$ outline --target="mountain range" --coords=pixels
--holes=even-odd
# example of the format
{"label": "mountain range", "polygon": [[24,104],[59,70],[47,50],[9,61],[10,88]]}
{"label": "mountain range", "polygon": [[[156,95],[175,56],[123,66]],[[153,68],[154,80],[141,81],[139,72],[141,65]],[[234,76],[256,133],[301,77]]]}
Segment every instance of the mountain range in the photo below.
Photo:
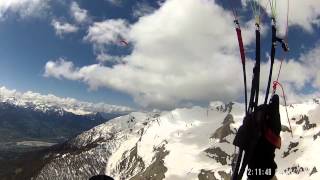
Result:
{"label": "mountain range", "polygon": [[[134,112],[124,116],[118,117],[84,132],[62,144],[59,144],[31,156],[28,161],[32,167],[21,164],[12,177],[23,179],[30,178],[38,180],[49,179],[77,179],[84,180],[94,175],[101,174],[106,174],[120,180],[158,180],[162,179],[171,180],[188,180],[196,179],[203,180],[230,179],[232,165],[236,150],[232,144],[237,128],[241,125],[244,114],[244,104],[232,103],[212,102],[208,108],[198,107],[176,109],[171,111],[155,113]],[[320,112],[319,99],[315,99],[301,103],[287,105],[293,136],[291,136],[289,125],[286,119],[286,113],[284,105],[280,107],[282,123],[282,145],[280,150],[276,150],[276,161],[278,165],[277,176],[279,180],[306,179],[319,179],[320,160],[318,154],[320,150],[319,142],[320,138]]]}
{"label": "mountain range", "polygon": [[62,98],[52,95],[43,95],[31,92],[21,93],[14,90],[9,90],[2,86],[0,89],[0,174],[1,179],[6,174],[10,173],[16,166],[14,163],[24,158],[24,153],[30,153],[35,151],[42,150],[55,144],[62,143],[75,136],[98,125],[116,117],[127,114],[132,110],[126,107],[110,105],[102,103],[97,104],[79,101],[75,99],[67,98]]}
{"label": "mountain range", "polygon": [[4,87],[0,87],[0,102],[6,102],[17,106],[24,107],[31,107],[36,110],[40,110],[44,112],[49,111],[56,108],[61,109],[65,111],[80,115],[96,113],[97,112],[113,113],[124,112],[128,112],[132,111],[132,108],[124,106],[120,106],[103,103],[93,103],[81,101],[73,98],[66,98],[58,97],[52,94],[44,95],[30,91],[24,92],[19,92],[15,90],[11,90]]}

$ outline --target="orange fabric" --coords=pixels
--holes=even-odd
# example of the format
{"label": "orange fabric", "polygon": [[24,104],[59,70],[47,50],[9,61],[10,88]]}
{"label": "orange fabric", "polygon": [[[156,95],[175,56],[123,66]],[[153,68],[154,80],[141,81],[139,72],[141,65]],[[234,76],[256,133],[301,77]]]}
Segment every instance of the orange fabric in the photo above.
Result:
{"label": "orange fabric", "polygon": [[272,144],[277,148],[280,149],[281,145],[281,137],[280,137],[273,133],[273,132],[269,127],[265,132],[265,138]]}

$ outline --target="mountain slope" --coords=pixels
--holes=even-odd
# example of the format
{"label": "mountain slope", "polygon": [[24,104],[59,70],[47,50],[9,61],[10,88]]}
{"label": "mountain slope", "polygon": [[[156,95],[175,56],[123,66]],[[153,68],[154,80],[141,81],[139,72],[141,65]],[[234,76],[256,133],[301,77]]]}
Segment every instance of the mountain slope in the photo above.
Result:
{"label": "mountain slope", "polygon": [[[67,112],[62,109],[57,108],[44,112],[40,110],[36,110],[30,107],[22,107],[18,106],[8,103],[0,103],[0,135],[1,137],[0,142],[16,142],[26,140],[31,140],[35,139],[40,140],[56,139],[59,143],[59,141],[68,139],[80,133],[106,121],[107,120],[98,113],[85,115],[78,115],[68,112]],[[110,115],[109,119],[119,116],[121,114],[108,114]]]}
{"label": "mountain slope", "polygon": [[0,175],[0,179],[16,170],[13,170],[19,165],[15,164],[23,161],[24,157],[29,155],[25,155],[26,152],[38,151],[54,144],[63,142],[95,126],[105,122],[110,119],[123,115],[123,113],[96,113],[81,115],[74,114],[66,111],[58,107],[50,108],[45,111],[35,108],[32,106],[20,106],[5,102],[0,102]]}
{"label": "mountain slope", "polygon": [[[234,151],[232,143],[236,130],[242,124],[243,106],[237,103],[224,104],[216,102],[209,108],[194,107],[189,109],[177,109],[170,112],[156,113],[135,113],[114,119],[81,134],[64,145],[65,148],[47,154],[48,160],[34,177],[34,179],[87,179],[94,174],[105,173],[119,179],[150,179],[154,180],[165,179],[173,180],[192,179],[229,179]],[[316,153],[320,151],[319,141],[320,137],[320,105],[314,101],[298,104],[294,104],[288,107],[293,133],[293,138],[288,131],[289,126],[286,121],[285,110],[282,106],[281,113],[283,128],[282,134],[282,148],[276,152],[276,159],[279,167],[277,173],[278,179],[319,179],[320,160]]]}

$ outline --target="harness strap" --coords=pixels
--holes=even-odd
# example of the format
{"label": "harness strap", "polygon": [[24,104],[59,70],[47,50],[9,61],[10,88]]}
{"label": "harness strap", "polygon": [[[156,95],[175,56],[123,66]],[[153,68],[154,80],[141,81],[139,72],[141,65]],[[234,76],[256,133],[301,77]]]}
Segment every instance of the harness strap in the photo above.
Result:
{"label": "harness strap", "polygon": [[256,25],[256,58],[256,72],[255,77],[256,75],[256,81],[254,89],[255,89],[255,94],[254,105],[255,109],[258,105],[259,91],[260,75],[260,62],[261,56],[260,49],[260,26],[257,22]]}
{"label": "harness strap", "polygon": [[289,51],[288,44],[282,39],[278,37],[277,38],[276,27],[276,22],[275,18],[272,18],[272,38],[271,55],[270,59],[271,63],[269,73],[268,82],[266,91],[264,104],[267,104],[270,88],[272,75],[273,68],[275,56],[277,43],[278,42],[280,43],[284,52],[288,52]]}
{"label": "harness strap", "polygon": [[241,30],[238,20],[235,20],[234,22],[236,26],[236,30],[238,41],[240,53],[240,57],[241,57],[242,64],[245,64],[245,54],[243,42]]}
{"label": "harness strap", "polygon": [[234,22],[236,26],[236,30],[238,41],[239,46],[240,54],[242,65],[243,71],[244,85],[245,101],[245,105],[246,115],[247,113],[247,108],[248,104],[247,95],[247,88],[246,71],[246,63],[245,59],[246,59],[242,36],[241,29],[239,22],[236,18],[234,21]]}

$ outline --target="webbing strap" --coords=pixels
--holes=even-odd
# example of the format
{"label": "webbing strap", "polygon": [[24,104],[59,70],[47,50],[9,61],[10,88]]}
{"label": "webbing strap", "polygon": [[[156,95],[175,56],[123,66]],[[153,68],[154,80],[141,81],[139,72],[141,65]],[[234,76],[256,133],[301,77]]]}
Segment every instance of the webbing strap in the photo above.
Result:
{"label": "webbing strap", "polygon": [[245,54],[245,53],[242,37],[241,29],[239,23],[237,19],[235,19],[234,22],[236,26],[236,30],[237,36],[239,47],[240,54],[242,65],[243,71],[244,85],[245,101],[245,108],[247,114],[247,105],[248,107],[247,98],[247,88],[246,71]]}
{"label": "webbing strap", "polygon": [[251,88],[250,98],[248,112],[253,112],[254,108],[256,108],[258,104],[259,88],[260,70],[260,28],[259,24],[256,24],[256,58],[255,56],[256,62],[253,71],[253,76]]}
{"label": "webbing strap", "polygon": [[[259,89],[260,69],[260,27],[258,23],[256,25],[256,61],[255,66],[253,70],[253,76],[251,89],[249,107],[247,113],[252,113],[254,108],[256,108],[258,103]],[[251,142],[251,147],[247,147],[242,162],[241,160],[243,149],[240,149],[240,152],[241,156],[238,156],[236,167],[232,178],[234,180],[241,180],[243,176],[246,167],[252,155],[252,153],[257,142]]]}
{"label": "webbing strap", "polygon": [[269,73],[268,82],[266,92],[264,104],[267,104],[267,102],[269,94],[270,87],[272,75],[273,66],[274,62],[275,55],[276,39],[276,24],[275,24],[276,22],[274,18],[272,18],[272,37],[271,54],[271,61]]}
{"label": "webbing strap", "polygon": [[[245,55],[243,42],[242,38],[241,29],[238,27],[236,27],[236,29],[238,41],[240,53],[242,64],[245,64]],[[237,22],[236,22],[237,24],[239,23]]]}
{"label": "webbing strap", "polygon": [[260,60],[261,56],[260,49],[260,28],[259,24],[256,24],[256,58],[255,56],[256,60],[256,72],[255,76],[257,76],[257,78],[255,86],[255,96],[254,107],[256,108],[258,104],[259,90],[260,71]]}
{"label": "webbing strap", "polygon": [[277,37],[276,32],[276,21],[273,17],[272,19],[272,39],[271,52],[270,61],[271,61],[269,73],[268,82],[266,92],[264,104],[267,104],[270,88],[272,76],[272,73],[274,62],[276,50],[275,49],[278,41],[281,44],[282,48],[285,52],[289,51],[289,49],[287,43],[282,39]]}

